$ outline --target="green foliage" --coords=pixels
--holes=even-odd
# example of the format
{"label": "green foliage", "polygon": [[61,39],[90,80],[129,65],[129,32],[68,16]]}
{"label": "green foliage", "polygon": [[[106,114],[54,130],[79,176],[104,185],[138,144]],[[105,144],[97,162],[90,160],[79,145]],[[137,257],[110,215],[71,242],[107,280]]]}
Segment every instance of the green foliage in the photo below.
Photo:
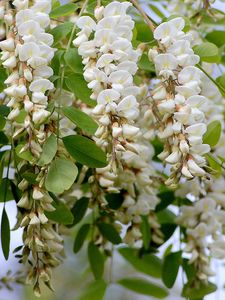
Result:
{"label": "green foliage", "polygon": [[151,239],[151,230],[150,225],[148,220],[148,216],[141,216],[142,220],[140,229],[141,229],[142,236],[144,247],[147,250],[149,247]]}
{"label": "green foliage", "polygon": [[42,166],[47,165],[52,161],[56,154],[57,150],[57,139],[55,135],[53,133],[52,135],[48,137],[48,138],[45,142],[43,146],[43,150],[39,159],[37,163],[37,165]]}
{"label": "green foliage", "polygon": [[77,200],[71,211],[73,211],[72,212],[74,216],[74,220],[73,225],[75,225],[79,223],[81,221],[85,214],[87,210],[89,202],[89,198],[82,197],[81,199]]}
{"label": "green foliage", "polygon": [[176,280],[178,274],[179,268],[182,262],[182,258],[181,256],[182,252],[180,251],[176,252],[170,253],[166,256],[165,257],[163,262],[162,275],[162,279],[164,283],[168,288],[172,288]]}
{"label": "green foliage", "polygon": [[96,280],[102,278],[104,270],[104,257],[97,246],[92,242],[90,242],[88,246],[88,257],[91,268],[94,276]]}
{"label": "green foliage", "polygon": [[73,215],[66,205],[60,201],[52,194],[51,195],[54,200],[52,203],[53,207],[54,205],[55,210],[51,212],[45,212],[46,216],[51,220],[57,223],[65,225],[68,225],[73,223],[73,219],[74,219]]}
{"label": "green foliage", "polygon": [[96,105],[96,101],[92,100],[91,101],[90,95],[91,97],[91,92],[87,86],[87,84],[82,74],[76,73],[75,73],[65,79],[65,81],[66,85],[71,92],[79,99],[88,105],[92,107],[93,107]]}
{"label": "green foliage", "polygon": [[57,158],[51,163],[45,182],[45,186],[48,191],[58,194],[62,193],[70,188],[74,182],[77,176],[78,172],[77,168],[75,164],[69,160],[62,158]]}
{"label": "green foliage", "polygon": [[121,248],[120,247],[119,252],[136,270],[140,272],[156,278],[161,278],[162,267],[162,263],[160,259],[156,256],[152,254],[145,254],[141,257],[139,255],[137,250],[130,248]]}
{"label": "green foliage", "polygon": [[98,227],[101,234],[109,241],[114,244],[120,244],[122,241],[120,236],[117,231],[112,224],[105,223],[101,222],[103,223],[98,223]]}
{"label": "green foliage", "polygon": [[85,224],[81,226],[77,234],[74,242],[74,245],[73,249],[74,253],[78,253],[82,247],[85,241],[85,240],[87,237],[90,230],[90,224]]}
{"label": "green foliage", "polygon": [[203,298],[203,297],[216,291],[217,289],[216,285],[210,282],[206,283],[208,284],[200,283],[200,282],[195,285],[194,282],[193,283],[189,283],[185,284],[182,293],[182,297],[191,298],[189,299],[195,300]]}
{"label": "green foliage", "polygon": [[21,152],[22,148],[26,145],[24,144],[20,144],[16,147],[15,151],[17,156],[22,159],[27,161],[31,161],[29,162],[33,161],[34,158],[31,152],[28,150]]}
{"label": "green foliage", "polygon": [[215,44],[207,42],[205,43],[203,43],[194,47],[194,53],[200,56],[201,61],[203,61],[211,63],[218,63],[220,60],[219,51],[218,47]]}
{"label": "green foliage", "polygon": [[79,6],[75,4],[71,3],[67,3],[69,4],[62,5],[58,7],[57,7],[51,11],[50,16],[52,18],[57,18],[67,16],[72,14],[77,10]]}
{"label": "green foliage", "polygon": [[85,137],[77,135],[73,135],[63,138],[63,140],[64,144],[69,154],[78,162],[93,168],[99,168],[104,167],[107,165],[106,156],[104,152],[91,140]]}
{"label": "green foliage", "polygon": [[90,300],[88,299],[95,300],[103,300],[107,287],[107,285],[104,280],[96,280],[96,281],[90,284],[86,287],[85,286],[85,291],[79,296],[77,300]]}
{"label": "green foliage", "polygon": [[116,210],[120,208],[124,200],[123,194],[121,193],[110,193],[112,194],[108,193],[110,194],[106,194],[106,200],[108,203],[110,209]]}
{"label": "green foliage", "polygon": [[[54,39],[54,43],[55,45],[60,42],[60,41],[68,36],[72,30],[72,29],[74,25],[72,22],[66,22],[57,26],[51,30],[51,34],[53,35]],[[61,51],[63,50],[59,50],[57,52]],[[54,59],[53,60],[54,62]]]}
{"label": "green foliage", "polygon": [[139,22],[138,24],[138,21],[135,25],[136,32],[137,32],[136,36],[136,40],[140,42],[150,42],[154,40],[153,37],[153,35],[147,24],[143,22]]}
{"label": "green foliage", "polygon": [[88,134],[93,135],[96,131],[98,127],[98,124],[88,115],[80,110],[73,107],[64,107],[62,110],[65,116],[78,127]]}
{"label": "green foliage", "polygon": [[7,213],[4,206],[1,220],[1,244],[3,253],[6,260],[8,260],[10,247],[10,225]]}
{"label": "green foliage", "polygon": [[136,278],[126,278],[119,280],[117,283],[128,289],[134,292],[145,295],[150,296],[152,296],[159,299],[162,299],[168,296],[168,292],[163,288],[158,285],[152,283],[144,279]]}
{"label": "green foliage", "polygon": [[81,57],[78,53],[78,52],[77,48],[69,48],[66,52],[64,56],[64,59],[67,66],[69,66],[74,73],[78,73],[83,74],[83,66]]}
{"label": "green foliage", "polygon": [[0,202],[6,202],[14,199],[14,197],[12,193],[11,187],[9,183],[10,182],[9,179],[5,178],[3,178],[2,180],[1,178],[0,185]]}
{"label": "green foliage", "polygon": [[155,70],[154,63],[150,61],[147,55],[145,54],[143,54],[140,59],[138,63],[138,67],[142,70],[150,72],[154,72],[155,74]]}
{"label": "green foliage", "polygon": [[4,90],[5,86],[4,81],[5,81],[7,77],[6,71],[1,65],[0,68],[0,93]]}
{"label": "green foliage", "polygon": [[208,131],[204,134],[203,138],[203,142],[210,145],[212,147],[214,147],[218,142],[220,138],[221,134],[222,126],[220,121],[214,120],[216,121],[212,121],[209,125],[208,123],[207,130]]}
{"label": "green foliage", "polygon": [[215,30],[214,31],[207,33],[208,34],[204,37],[210,42],[213,43],[219,47],[223,46],[225,42],[225,31]]}

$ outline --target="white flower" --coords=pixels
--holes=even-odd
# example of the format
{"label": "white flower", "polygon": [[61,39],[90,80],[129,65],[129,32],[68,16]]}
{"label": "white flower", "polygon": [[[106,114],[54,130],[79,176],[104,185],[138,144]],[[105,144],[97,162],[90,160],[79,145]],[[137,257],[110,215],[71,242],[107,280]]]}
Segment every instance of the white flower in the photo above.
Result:
{"label": "white flower", "polygon": [[119,103],[117,107],[117,110],[120,114],[128,119],[133,119],[137,117],[139,113],[137,106],[138,106],[136,98],[134,96],[130,95],[122,99]]}
{"label": "white flower", "polygon": [[121,71],[116,71],[111,73],[109,77],[109,80],[112,84],[112,88],[116,90],[120,91],[126,87],[132,85],[133,81],[133,79],[131,75],[128,71],[120,70]]}
{"label": "white flower", "polygon": [[18,31],[19,35],[23,37],[26,36],[34,36],[39,33],[42,32],[43,32],[43,30],[40,26],[39,23],[33,20],[29,20],[25,22],[20,24],[18,27]]}
{"label": "white flower", "polygon": [[125,2],[121,3],[117,1],[113,1],[113,2],[106,6],[104,10],[104,17],[113,16],[119,16],[123,17],[126,16],[126,12],[129,6],[130,8],[131,4],[130,2]]}
{"label": "white flower", "polygon": [[34,57],[39,57],[40,53],[40,49],[38,45],[37,44],[33,42],[29,42],[19,46],[18,50],[19,56],[20,61],[26,61],[31,58]]}
{"label": "white flower", "polygon": [[38,79],[34,81],[30,84],[29,90],[30,88],[30,91],[35,92],[40,92],[44,93],[48,90],[50,90],[54,88],[53,82],[52,84],[48,79]]}
{"label": "white flower", "polygon": [[113,103],[118,101],[120,97],[120,93],[113,89],[105,89],[107,90],[103,90],[99,95],[97,99],[98,104],[102,104],[103,105]]}

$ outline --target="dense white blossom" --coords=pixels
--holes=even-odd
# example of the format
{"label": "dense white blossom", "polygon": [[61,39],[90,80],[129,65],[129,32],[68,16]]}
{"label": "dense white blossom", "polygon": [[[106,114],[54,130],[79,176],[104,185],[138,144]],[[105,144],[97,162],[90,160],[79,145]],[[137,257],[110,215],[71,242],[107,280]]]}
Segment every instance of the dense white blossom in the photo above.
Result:
{"label": "dense white blossom", "polygon": [[[90,16],[83,16],[78,19],[76,24],[81,29],[73,43],[78,49],[79,54],[83,57],[84,71],[84,77],[88,82],[88,86],[92,91],[91,99],[96,100],[96,106],[93,110],[93,115],[98,121],[99,127],[96,133],[97,142],[108,154],[109,158],[110,170],[115,170],[122,152],[127,150],[129,146],[128,140],[135,138],[139,132],[139,128],[135,127],[134,121],[138,116],[139,112],[137,99],[138,89],[133,82],[133,76],[137,70],[137,62],[141,52],[133,49],[131,42],[134,23],[129,15],[126,14],[127,9],[131,4],[127,2],[122,3],[114,1],[102,9],[96,23]],[[90,34],[94,34],[92,39]]]}
{"label": "dense white blossom", "polygon": [[190,42],[192,37],[190,33],[184,33],[183,29],[185,25],[183,18],[176,18],[166,22],[162,23],[155,29],[154,34],[155,39],[159,42],[159,47],[149,50],[149,57],[154,61],[157,73],[162,82],[152,91],[153,106],[153,110],[157,112],[157,121],[159,130],[158,134],[159,138],[166,140],[164,151],[158,156],[166,163],[172,165],[170,178],[165,182],[169,185],[177,183],[180,177],[183,176],[190,179],[196,176],[202,177],[206,174],[204,168],[206,161],[203,155],[210,151],[209,145],[203,143],[203,136],[207,129],[203,105],[207,105],[207,97],[200,96],[202,83],[202,72],[194,66],[199,62],[199,57],[195,55],[191,47]]}

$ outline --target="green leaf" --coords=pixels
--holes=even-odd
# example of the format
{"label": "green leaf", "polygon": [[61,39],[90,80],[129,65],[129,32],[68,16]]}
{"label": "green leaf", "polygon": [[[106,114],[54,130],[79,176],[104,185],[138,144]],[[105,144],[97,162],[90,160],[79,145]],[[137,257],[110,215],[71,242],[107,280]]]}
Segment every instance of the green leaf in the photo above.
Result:
{"label": "green leaf", "polygon": [[5,69],[2,67],[0,67],[0,92],[4,92],[3,91],[5,87],[4,81],[8,78],[7,77],[6,69]]}
{"label": "green leaf", "polygon": [[207,62],[212,63],[216,63],[220,61],[219,53],[219,49],[218,48],[215,44],[207,42],[196,46],[193,48],[195,53],[196,54],[200,56],[201,60]]}
{"label": "green leaf", "polygon": [[120,208],[124,200],[124,197],[122,193],[109,193],[111,194],[106,194],[105,199],[106,197],[106,201],[107,201],[110,208],[111,209],[116,210]]}
{"label": "green leaf", "polygon": [[[64,23],[59,25],[51,30],[51,34],[53,35],[54,39],[54,44],[58,43],[61,40],[67,37],[72,30],[74,25],[72,22],[66,22]],[[61,51],[63,50],[58,50]]]}
{"label": "green leaf", "polygon": [[73,219],[74,219],[73,215],[69,209],[65,204],[58,200],[56,196],[50,193],[50,195],[54,200],[52,203],[52,204],[55,209],[54,211],[50,212],[45,212],[47,218],[57,223],[65,225],[68,225],[73,223]]}
{"label": "green leaf", "polygon": [[22,159],[24,160],[31,161],[29,162],[33,161],[34,157],[33,156],[29,150],[23,151],[24,152],[20,153],[21,150],[24,146],[24,144],[20,144],[16,147],[15,151],[17,156]]}
{"label": "green leaf", "polygon": [[100,233],[109,241],[114,244],[119,244],[123,241],[122,240],[116,229],[110,224],[106,223],[99,223],[98,226]]}
{"label": "green leaf", "polygon": [[63,17],[71,14],[75,12],[78,8],[78,6],[77,5],[72,3],[67,3],[69,4],[62,5],[52,10],[50,14],[50,17],[53,18]]}
{"label": "green leaf", "polygon": [[48,191],[59,194],[62,193],[70,188],[74,182],[77,176],[78,172],[76,165],[72,162],[63,158],[58,158],[54,160],[50,166],[45,182],[45,186]]}
{"label": "green leaf", "polygon": [[141,230],[142,236],[144,247],[147,250],[149,247],[151,239],[151,229],[148,221],[148,217],[146,216],[141,216],[142,220],[140,228]]}
{"label": "green leaf", "polygon": [[0,130],[1,130],[5,127],[6,121],[6,120],[1,114],[0,117]]}
{"label": "green leaf", "polygon": [[73,211],[72,212],[74,216],[74,220],[73,225],[75,225],[81,221],[85,214],[87,210],[89,202],[89,198],[82,197],[82,198],[77,201],[76,202],[71,211]]}
{"label": "green leaf", "polygon": [[88,246],[88,257],[91,268],[94,275],[95,279],[101,279],[102,275],[103,277],[104,267],[104,257],[97,246],[92,242],[90,242]]}
{"label": "green leaf", "polygon": [[74,74],[65,79],[65,81],[66,85],[70,91],[74,93],[76,97],[88,105],[92,107],[93,107],[96,105],[96,101],[95,101],[90,98],[91,94],[91,92],[87,86],[87,84],[82,74]]}
{"label": "green leaf", "polygon": [[74,246],[73,249],[74,253],[78,253],[82,247],[87,236],[89,232],[90,228],[90,224],[85,224],[83,225],[82,225],[77,234],[74,242]]}
{"label": "green leaf", "polygon": [[98,124],[88,115],[80,110],[73,107],[64,107],[62,110],[65,116],[69,119],[81,129],[85,132],[91,135],[94,135],[98,127]]}
{"label": "green leaf", "polygon": [[221,175],[222,169],[221,163],[212,155],[209,153],[204,156],[207,158],[208,164],[209,165],[211,169],[208,170],[215,172],[214,173],[216,174],[213,174],[217,177]]}
{"label": "green leaf", "polygon": [[66,52],[64,56],[64,59],[66,63],[66,65],[70,67],[73,71],[73,72],[83,74],[83,69],[84,67],[82,63],[82,59],[80,55],[78,53],[78,49],[76,48],[69,48]]}
{"label": "green leaf", "polygon": [[24,179],[25,179],[31,184],[35,185],[35,184],[37,185],[38,183],[36,179],[37,179],[37,175],[31,172],[25,172],[21,174]]}
{"label": "green leaf", "polygon": [[0,115],[6,117],[7,117],[10,111],[10,108],[5,105],[0,105]]}
{"label": "green leaf", "polygon": [[5,206],[3,209],[1,221],[1,244],[3,253],[6,260],[8,260],[10,248],[10,225],[7,213],[6,214]]}
{"label": "green leaf", "polygon": [[156,212],[158,212],[165,209],[167,207],[174,202],[175,198],[174,191],[169,190],[165,190],[161,192],[158,194],[158,198],[159,197],[161,201],[160,202],[156,207]]}
{"label": "green leaf", "polygon": [[53,133],[52,135],[48,137],[48,138],[45,142],[43,146],[43,150],[40,157],[38,163],[37,161],[37,165],[42,166],[49,164],[52,161],[56,154],[57,150],[57,139],[55,135]]}
{"label": "green leaf", "polygon": [[174,252],[169,254],[164,258],[162,272],[162,279],[164,283],[168,288],[172,288],[176,280],[179,269],[179,267],[182,262],[181,251],[177,251],[179,252]]}
{"label": "green leaf", "polygon": [[85,137],[77,135],[69,135],[71,136],[64,137],[63,140],[65,146],[70,155],[78,162],[93,168],[101,168],[106,166],[107,164],[106,158],[106,154],[91,140]]}
{"label": "green leaf", "polygon": [[143,54],[138,62],[138,67],[142,70],[151,72],[155,72],[155,67],[153,62],[151,62],[146,54]]}
{"label": "green leaf", "polygon": [[216,78],[216,82],[219,84],[219,88],[221,92],[221,93],[223,96],[224,98],[225,96],[225,74],[222,75]]}
{"label": "green leaf", "polygon": [[189,283],[185,284],[182,292],[182,296],[187,298],[194,299],[202,298],[207,295],[216,291],[217,289],[216,285],[210,282],[207,283],[209,284],[199,283],[199,287],[197,288],[192,285],[192,283]]}
{"label": "green leaf", "polygon": [[9,141],[7,136],[6,136],[4,132],[0,131],[0,145],[7,145]]}
{"label": "green leaf", "polygon": [[220,121],[214,120],[216,121],[212,121],[209,125],[208,123],[207,130],[207,132],[205,133],[203,137],[203,141],[205,144],[209,144],[212,147],[214,147],[218,142],[220,138],[222,128],[221,123]]}
{"label": "green leaf", "polygon": [[128,289],[137,293],[149,296],[152,296],[159,299],[162,299],[168,296],[168,292],[163,288],[158,285],[152,283],[146,280],[138,278],[126,278],[119,280],[117,283]]}
{"label": "green leaf", "polygon": [[77,300],[90,300],[88,299],[95,300],[103,300],[107,287],[107,285],[104,280],[96,280],[96,281],[92,283],[85,287],[85,291],[79,296]]}
{"label": "green leaf", "polygon": [[223,31],[215,30],[211,32],[206,35],[205,38],[210,42],[215,44],[219,47],[223,46],[225,43],[225,31]]}
{"label": "green leaf", "polygon": [[[1,178],[0,185],[0,202],[4,202],[5,200],[5,202],[10,201],[14,199],[14,196],[13,195],[10,187],[9,182],[12,182],[7,178],[3,178],[2,180]],[[6,196],[5,194],[6,192]]]}
{"label": "green leaf", "polygon": [[141,42],[149,42],[154,40],[153,35],[153,34],[146,23],[142,22],[138,23],[135,24],[135,28],[137,32],[137,34],[136,39]]}
{"label": "green leaf", "polygon": [[172,211],[168,209],[163,209],[165,210],[160,211],[156,214],[158,219],[158,221],[161,225],[161,230],[163,234],[163,238],[165,242],[166,241],[171,237],[175,230],[177,226],[175,221],[176,217],[176,216]]}
{"label": "green leaf", "polygon": [[161,260],[156,256],[152,254],[146,254],[141,257],[138,256],[138,254],[137,250],[130,248],[121,248],[118,251],[134,268],[138,271],[156,278],[161,278],[162,264]]}
{"label": "green leaf", "polygon": [[183,265],[183,270],[185,271],[188,281],[190,282],[194,280],[196,275],[196,270],[194,266],[192,265],[194,264],[190,264],[188,259],[184,258],[183,260],[182,267]]}

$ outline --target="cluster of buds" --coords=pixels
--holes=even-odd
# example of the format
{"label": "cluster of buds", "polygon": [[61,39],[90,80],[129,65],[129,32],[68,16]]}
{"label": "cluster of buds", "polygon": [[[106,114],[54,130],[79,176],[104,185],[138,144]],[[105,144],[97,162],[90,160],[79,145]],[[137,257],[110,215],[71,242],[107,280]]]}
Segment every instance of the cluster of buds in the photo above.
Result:
{"label": "cluster of buds", "polygon": [[[197,201],[193,203],[193,206],[181,206],[181,215],[177,218],[177,222],[182,226],[186,228],[187,238],[187,243],[184,249],[185,252],[191,253],[191,257],[189,263],[194,265],[196,269],[196,274],[200,281],[207,281],[208,277],[213,275],[213,272],[210,268],[210,256],[219,259],[225,259],[225,241],[223,236],[223,232],[225,224],[224,220],[225,212],[224,210],[225,206],[224,196],[225,190],[224,184],[225,182],[224,178],[220,178],[208,183],[209,186],[206,189],[207,193]],[[193,186],[189,186],[190,189]]]}
{"label": "cluster of buds", "polygon": [[161,81],[157,87],[153,90],[152,95],[153,103],[152,101],[153,110],[157,119],[159,130],[158,134],[159,138],[166,140],[164,150],[159,156],[164,162],[172,165],[171,170],[171,174],[165,184],[172,185],[177,183],[182,175],[187,179],[191,179],[195,177],[203,177],[207,174],[204,169],[206,162],[204,155],[210,151],[209,144],[203,144],[203,136],[207,129],[204,112],[202,108],[207,101],[205,97],[201,95],[202,73],[195,65],[199,62],[199,57],[195,55],[190,45],[190,40],[192,39],[192,35],[183,31],[186,22],[181,18],[175,18],[158,26],[154,32],[154,36],[159,45],[158,48],[150,49],[149,56],[155,64],[156,71]]}
{"label": "cluster of buds", "polygon": [[[53,36],[44,30],[50,25],[49,14],[51,10],[51,0],[31,1],[26,1],[15,0],[13,3],[15,9],[9,10],[5,18],[5,22],[9,29],[6,40],[0,42],[0,47],[2,50],[2,65],[8,70],[9,76],[5,81],[7,88],[3,91],[6,95],[7,105],[11,109],[7,119],[13,124],[13,139],[19,137],[21,133],[25,133],[25,146],[21,149],[21,153],[28,149],[33,156],[33,160],[29,162],[22,161],[18,167],[19,169],[28,167],[36,176],[35,183],[31,184],[26,179],[22,179],[18,185],[22,195],[18,203],[19,210],[18,215],[18,225],[24,229],[23,234],[23,241],[24,245],[22,249],[21,262],[28,263],[32,266],[27,277],[27,282],[33,284],[35,295],[40,296],[40,281],[43,281],[50,289],[51,269],[60,263],[59,254],[62,250],[62,238],[59,236],[57,227],[46,216],[45,212],[50,212],[54,210],[52,203],[53,200],[43,186],[47,166],[39,167],[37,163],[39,157],[42,151],[42,146],[51,132],[47,128],[48,120],[51,113],[48,109],[49,99],[47,92],[55,87],[49,79],[53,74],[53,70],[49,65],[54,55],[54,50],[51,46],[53,43]],[[22,112],[26,115],[23,122],[17,123],[17,118]]]}
{"label": "cluster of buds", "polygon": [[127,2],[122,3],[114,1],[105,7],[97,8],[95,12],[97,23],[89,16],[80,17],[77,21],[77,26],[81,29],[73,43],[78,48],[79,54],[83,57],[84,71],[84,78],[88,83],[88,87],[93,91],[91,98],[97,101],[97,105],[92,112],[99,124],[99,128],[95,134],[97,138],[97,143],[109,154],[109,173],[112,169],[116,174],[118,159],[124,151],[128,149],[132,151],[129,140],[134,138],[139,132],[139,128],[134,126],[134,121],[137,117],[139,113],[136,97],[140,89],[133,85],[133,77],[137,70],[137,62],[141,52],[133,49],[131,41],[134,24],[131,18],[126,12],[128,8],[131,4]]}
{"label": "cluster of buds", "polygon": [[[24,179],[17,185],[22,192],[22,196],[17,204],[19,208],[18,223],[24,229],[23,234],[23,243],[22,256],[20,262],[25,264],[28,262],[32,265],[27,276],[26,283],[33,285],[35,295],[39,297],[41,293],[40,286],[41,281],[45,283],[48,287],[52,289],[51,284],[52,269],[59,265],[61,261],[59,254],[63,249],[62,239],[58,232],[57,226],[48,220],[44,212],[51,212],[56,209],[52,206],[52,199],[46,191],[38,185],[31,185]],[[33,258],[31,262],[30,258],[31,254]]]}
{"label": "cluster of buds", "polygon": [[[163,242],[163,236],[158,222],[154,212],[156,206],[159,202],[157,195],[157,190],[159,182],[155,169],[152,165],[152,158],[154,155],[154,149],[149,140],[151,132],[148,132],[149,125],[152,121],[152,114],[146,107],[143,99],[140,106],[140,114],[136,122],[136,123],[140,129],[140,133],[136,139],[131,142],[133,148],[136,149],[136,153],[128,151],[122,154],[123,167],[123,171],[118,173],[118,177],[115,183],[120,189],[124,191],[124,201],[120,209],[117,213],[118,220],[123,224],[129,224],[124,241],[131,245],[140,245],[140,240],[142,240],[142,235],[140,225],[142,221],[142,216],[145,216],[151,225],[152,239],[155,243],[160,244]],[[147,89],[143,87],[144,92],[147,93]],[[141,96],[145,99],[144,95]]]}
{"label": "cluster of buds", "polygon": [[24,123],[19,125],[14,133],[14,138],[25,130],[28,132],[28,141],[22,151],[29,149],[36,158],[41,154],[41,144],[46,140],[46,135],[43,124],[50,115],[50,113],[47,109],[48,105],[48,98],[45,93],[54,88],[53,84],[47,79],[53,75],[53,71],[48,65],[54,55],[54,50],[51,46],[53,42],[53,36],[45,32],[45,28],[49,25],[50,21],[48,14],[51,9],[51,1],[36,1],[33,5],[29,7],[29,1],[14,1],[13,3],[16,8],[16,14],[14,18],[13,12],[9,12],[11,19],[8,15],[6,22],[10,29],[6,40],[0,42],[0,47],[2,50],[2,65],[9,70],[10,75],[4,82],[8,86],[4,91],[9,100],[7,106],[12,109],[8,117],[9,121],[15,121],[21,112],[21,110],[25,111],[26,115]]}

